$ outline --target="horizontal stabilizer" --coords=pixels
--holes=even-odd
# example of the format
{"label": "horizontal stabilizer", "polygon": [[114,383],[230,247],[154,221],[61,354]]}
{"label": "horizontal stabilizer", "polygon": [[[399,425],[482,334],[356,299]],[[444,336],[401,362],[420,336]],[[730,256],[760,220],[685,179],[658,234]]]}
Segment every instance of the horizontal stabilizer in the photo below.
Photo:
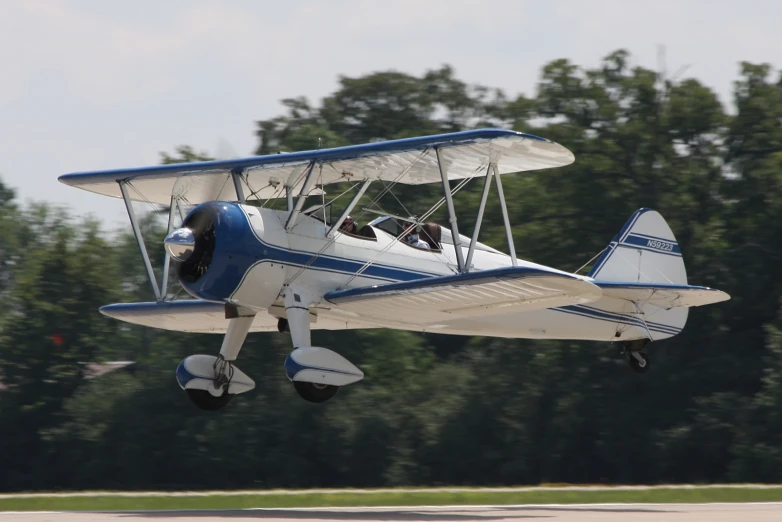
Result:
{"label": "horizontal stabilizer", "polygon": [[588,281],[562,273],[527,267],[506,267],[456,275],[427,278],[413,281],[329,292],[323,297],[330,303],[337,305],[337,309],[359,318],[373,318],[397,324],[424,325],[456,319],[527,311],[593,302],[599,299],[603,293],[598,287]]}
{"label": "horizontal stabilizer", "polygon": [[619,282],[595,281],[595,284],[601,288],[605,297],[614,298],[634,302],[642,306],[648,304],[666,310],[682,307],[692,307],[712,304],[728,300],[730,296],[722,291],[706,287],[697,286],[647,283]]}

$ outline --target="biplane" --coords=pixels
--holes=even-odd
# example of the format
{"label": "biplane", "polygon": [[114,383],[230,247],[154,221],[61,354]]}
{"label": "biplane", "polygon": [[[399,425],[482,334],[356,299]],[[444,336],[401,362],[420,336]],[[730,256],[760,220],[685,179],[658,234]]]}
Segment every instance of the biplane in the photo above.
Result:
{"label": "biplane", "polygon": [[[335,351],[312,345],[311,330],[385,328],[445,334],[515,338],[595,340],[621,343],[631,368],[642,373],[650,367],[645,345],[677,335],[685,326],[689,308],[729,300],[726,292],[688,284],[682,253],[672,231],[658,212],[643,208],[634,213],[584,276],[517,259],[502,183],[503,175],[566,166],[576,159],[564,146],[534,135],[498,129],[485,129],[335,148],[216,161],[67,174],[58,179],[65,184],[124,200],[155,299],[150,302],[110,304],[99,309],[103,314],[129,323],[176,331],[224,334],[218,355],[189,355],[176,368],[176,380],[201,409],[216,410],[226,405],[233,396],[254,389],[255,383],[235,363],[248,332],[289,332],[293,349],[284,362],[284,371],[301,398],[318,403],[330,399],[340,388],[363,379],[363,371]],[[442,186],[441,200],[422,216],[381,214],[360,227],[352,215],[372,183],[382,188],[362,212],[378,212],[372,204],[398,184],[417,185],[436,183]],[[160,286],[151,263],[132,202],[136,201],[168,206],[168,227]],[[452,195],[473,178],[484,183],[471,237],[460,234]],[[493,183],[503,219],[508,250],[507,254],[477,241]],[[326,189],[341,183],[348,187],[341,195],[347,203],[336,218],[330,215],[334,199],[326,202]],[[191,299],[171,299],[169,273],[174,273]],[[429,219],[444,204],[449,221],[443,226]]]}

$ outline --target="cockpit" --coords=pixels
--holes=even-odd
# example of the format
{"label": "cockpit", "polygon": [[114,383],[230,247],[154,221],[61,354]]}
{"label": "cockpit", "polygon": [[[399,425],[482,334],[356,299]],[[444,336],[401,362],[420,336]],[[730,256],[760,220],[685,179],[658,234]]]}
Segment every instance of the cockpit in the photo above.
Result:
{"label": "cockpit", "polygon": [[396,217],[387,215],[376,218],[367,225],[386,233],[395,238],[399,238],[401,242],[415,248],[436,251],[440,251],[442,248],[441,242],[442,238],[442,227],[435,223],[424,223],[418,224],[411,220],[406,220]]}
{"label": "cockpit", "polygon": [[[417,223],[413,220],[391,215],[382,215],[363,225],[355,221],[343,222],[340,228],[340,233],[353,237],[365,240],[377,241],[378,232],[386,234],[392,238],[399,238],[401,243],[414,248],[436,252],[440,252],[445,244],[453,247],[453,237],[450,230],[434,222]],[[316,205],[307,209],[302,213],[323,222],[327,227],[332,224],[330,202],[325,205]],[[475,246],[476,250],[501,254],[503,253],[478,241]],[[466,247],[470,244],[471,238],[460,234],[460,243]],[[417,238],[417,242],[412,240]]]}
{"label": "cockpit", "polygon": [[[445,244],[452,248],[454,243],[451,230],[433,222],[428,222],[420,224],[419,237],[430,245],[430,249],[438,251],[442,249]],[[370,222],[369,226],[383,231],[394,237],[398,237],[406,230],[415,229],[416,225],[413,221],[400,219],[394,216],[381,216]],[[475,249],[490,252],[498,254],[502,254],[502,252],[477,241]],[[465,247],[469,246],[471,238],[465,236],[460,233],[460,242]]]}

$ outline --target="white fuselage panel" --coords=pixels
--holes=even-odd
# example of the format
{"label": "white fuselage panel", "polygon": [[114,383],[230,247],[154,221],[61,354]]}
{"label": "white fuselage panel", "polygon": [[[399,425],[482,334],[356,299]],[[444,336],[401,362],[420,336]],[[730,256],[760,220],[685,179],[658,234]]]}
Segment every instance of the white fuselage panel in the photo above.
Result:
{"label": "white fuselage panel", "polygon": [[[243,206],[258,240],[273,247],[279,258],[273,261],[284,265],[284,284],[297,284],[320,296],[335,290],[356,288],[458,273],[455,252],[452,245],[443,245],[443,251],[430,251],[416,248],[396,239],[381,229],[375,229],[376,239],[365,239],[337,232],[333,238],[326,238],[327,225],[308,216],[300,215],[290,233],[284,227],[290,212]],[[421,327],[412,324],[406,329],[436,333],[516,338],[557,339],[574,339],[614,341],[648,337],[646,328],[638,321],[610,310],[609,303],[601,300],[591,304],[533,311],[488,315]],[[376,327],[407,328],[395,322],[374,321],[369,326],[364,319],[358,322],[339,314],[334,305],[324,301],[314,305],[314,310],[323,320],[321,325],[313,324],[313,328],[323,327],[331,329]],[[473,256],[471,271],[512,266],[511,258],[505,254],[476,249]],[[236,304],[244,304],[238,296],[251,295],[254,278],[250,277],[236,290],[233,300]],[[518,259],[518,266],[542,269],[557,273],[565,272]],[[465,259],[469,244],[462,244]],[[659,332],[655,339],[671,336]],[[574,276],[589,281],[587,276]],[[283,310],[276,306],[276,314]]]}

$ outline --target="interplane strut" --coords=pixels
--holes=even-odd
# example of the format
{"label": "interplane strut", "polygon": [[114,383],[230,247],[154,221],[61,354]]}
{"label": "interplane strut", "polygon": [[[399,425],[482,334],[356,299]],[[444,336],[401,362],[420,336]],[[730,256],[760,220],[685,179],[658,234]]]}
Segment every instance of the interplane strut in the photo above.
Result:
{"label": "interplane strut", "polygon": [[513,240],[512,231],[508,215],[508,213],[502,185],[501,177],[498,171],[496,163],[492,163],[491,167],[493,171],[496,181],[498,194],[505,227],[511,261],[513,266],[517,266],[518,262],[516,256],[515,248]]}
{"label": "interplane strut", "polygon": [[121,192],[124,200],[134,234],[143,259],[149,280],[152,286],[153,292],[157,301],[161,301],[161,294],[145,245],[141,230],[138,224],[127,189],[127,181],[120,181],[119,183]]}
{"label": "interplane strut", "polygon": [[[170,254],[167,249],[164,249],[164,262],[162,274],[162,279],[160,289],[160,300],[164,300],[167,296],[169,272],[170,260]],[[172,195],[169,210],[167,231],[167,235],[172,233],[175,216],[178,206],[178,201],[176,197]]]}
{"label": "interplane strut", "polygon": [[481,226],[486,203],[491,184],[492,175],[490,175],[492,166],[490,165],[487,171],[484,181],[484,185],[477,215],[473,234],[468,251],[466,263],[466,271],[469,271],[470,269],[475,247],[477,243]]}
{"label": "interplane strut", "polygon": [[465,266],[458,227],[456,214],[454,208],[448,177],[442,157],[442,153],[440,148],[435,148],[438,164],[443,186],[443,190],[449,216],[449,221],[452,234],[455,252],[457,260],[457,267],[459,273],[465,272]]}

